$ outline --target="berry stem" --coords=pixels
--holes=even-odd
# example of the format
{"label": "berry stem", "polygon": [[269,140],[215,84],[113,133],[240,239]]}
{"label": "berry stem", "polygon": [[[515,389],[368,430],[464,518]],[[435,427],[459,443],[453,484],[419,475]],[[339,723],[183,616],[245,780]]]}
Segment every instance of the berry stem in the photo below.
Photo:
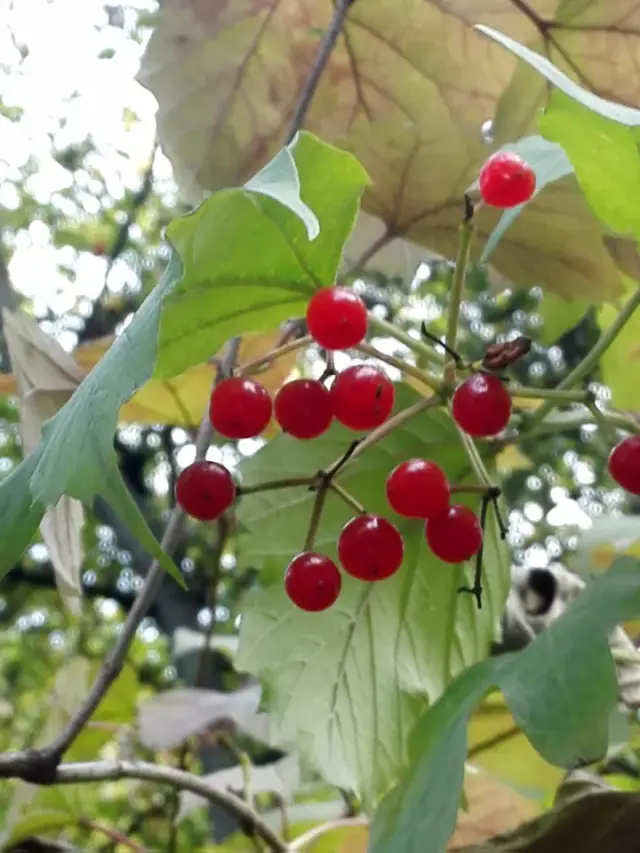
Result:
{"label": "berry stem", "polygon": [[366,510],[363,505],[359,502],[346,490],[338,484],[331,480],[329,483],[329,488],[343,500],[348,505],[359,514],[366,515]]}
{"label": "berry stem", "polygon": [[[460,309],[466,281],[466,275],[473,233],[473,207],[469,197],[465,195],[465,213],[459,229],[459,235],[458,250],[452,280],[451,293],[449,305],[446,338],[447,349],[451,351],[457,351],[457,338]],[[451,383],[455,380],[456,368],[455,360],[449,360],[445,366],[444,376],[445,382]]]}
{"label": "berry stem", "polygon": [[267,491],[299,486],[310,486],[314,481],[316,477],[293,477],[275,480],[272,480],[245,486],[239,486],[237,489],[237,495],[240,496]]}
{"label": "berry stem", "polygon": [[518,398],[539,399],[547,401],[552,401],[555,405],[577,403],[587,404],[590,396],[588,391],[553,389],[523,387],[513,387],[509,390],[515,402]]}
{"label": "berry stem", "polygon": [[[612,344],[640,305],[640,287],[637,287],[621,308],[615,320],[602,334],[591,350],[585,357],[564,379],[555,390],[562,391],[572,388],[588,376],[596,367],[601,357]],[[540,423],[552,410],[556,404],[554,400],[548,400],[534,412],[528,420],[526,429],[530,429]]]}
{"label": "berry stem", "polygon": [[320,485],[317,491],[309,524],[308,530],[303,548],[304,552],[313,551],[315,540],[321,520],[322,514],[328,491],[330,481],[324,480]]}
{"label": "berry stem", "polygon": [[[584,425],[590,425],[597,424],[591,412],[587,409],[552,412],[540,423],[531,430],[529,424],[532,416],[523,415],[514,417],[513,424],[522,432],[526,428],[526,435],[527,439],[547,434],[577,429]],[[630,418],[617,412],[608,412],[600,411],[600,417],[613,427],[635,434],[640,434],[640,423],[637,423]],[[509,439],[510,444],[519,439],[519,435]]]}
{"label": "berry stem", "polygon": [[442,383],[440,378],[431,372],[422,370],[419,368],[406,362],[405,360],[382,352],[370,344],[363,342],[356,347],[355,349],[362,353],[373,357],[398,369],[404,374],[414,378],[437,392],[441,389]]}
{"label": "berry stem", "polygon": [[[431,408],[441,405],[439,394],[428,398],[422,398],[412,405],[394,415],[380,426],[372,431],[362,440],[354,443],[349,450],[348,460],[353,460],[360,456],[366,449],[379,442],[394,430],[408,421],[415,416]],[[342,458],[328,469],[333,477],[347,460]]]}
{"label": "berry stem", "polygon": [[450,494],[486,494],[487,490],[487,487],[483,485],[473,484],[467,485],[457,485],[450,487]]}
{"label": "berry stem", "polygon": [[395,324],[380,318],[370,312],[368,316],[369,329],[380,333],[383,337],[390,337],[405,345],[409,349],[416,354],[422,356],[433,363],[443,367],[446,358],[440,354],[431,346],[426,344],[422,341],[415,338]]}
{"label": "berry stem", "polygon": [[234,373],[235,375],[246,376],[254,374],[271,365],[273,361],[282,356],[308,346],[313,342],[310,336],[304,336],[275,348],[263,356],[254,360],[238,366]]}

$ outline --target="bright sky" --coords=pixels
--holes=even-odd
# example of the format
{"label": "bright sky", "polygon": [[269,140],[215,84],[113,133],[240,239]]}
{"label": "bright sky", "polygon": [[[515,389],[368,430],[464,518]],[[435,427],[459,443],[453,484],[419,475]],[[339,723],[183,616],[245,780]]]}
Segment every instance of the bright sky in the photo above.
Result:
{"label": "bright sky", "polygon": [[[102,0],[27,0],[23,2],[0,0],[0,90],[6,105],[22,107],[26,118],[18,124],[0,118],[0,207],[15,209],[20,200],[9,179],[17,179],[29,156],[36,157],[39,172],[29,179],[29,189],[43,202],[70,183],[70,174],[49,156],[52,134],[60,147],[84,140],[89,132],[99,152],[99,163],[111,196],[118,199],[127,187],[137,188],[153,147],[155,99],[134,80],[144,46],[135,42],[128,34],[135,22],[134,9],[152,12],[156,4],[150,0],[131,0],[124,9],[124,28],[109,25]],[[19,236],[9,270],[15,287],[33,300],[36,317],[50,308],[59,315],[71,309],[80,297],[96,298],[103,286],[106,264],[105,259],[68,248],[57,250],[51,245],[49,230],[39,222]],[[558,487],[553,498],[558,503],[547,519],[552,524],[587,528],[591,521],[581,506]],[[530,534],[542,514],[538,504],[532,503],[512,518],[514,545]],[[173,195],[170,163],[160,154],[155,163],[156,186]],[[116,264],[109,278],[109,288],[115,291],[130,283],[131,273],[126,265]],[[83,198],[87,216],[98,211],[88,175]],[[71,282],[56,269],[61,260],[77,269],[77,281]],[[546,552],[528,555],[528,562],[541,566],[549,562]],[[27,45],[30,54],[22,61],[17,45]],[[71,348],[75,337],[61,335],[61,343]],[[575,472],[587,484],[590,471]],[[132,110],[140,121],[127,121],[127,112]],[[99,58],[103,51],[114,51],[114,58]],[[66,116],[66,127],[60,128],[59,117]]]}

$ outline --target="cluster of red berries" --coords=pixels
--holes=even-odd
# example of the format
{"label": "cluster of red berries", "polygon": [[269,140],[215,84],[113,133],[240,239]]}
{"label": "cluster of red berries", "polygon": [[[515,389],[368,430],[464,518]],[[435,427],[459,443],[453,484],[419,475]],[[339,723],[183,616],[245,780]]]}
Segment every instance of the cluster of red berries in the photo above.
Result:
{"label": "cluster of red berries", "polygon": [[[483,538],[481,524],[472,510],[461,504],[450,504],[451,489],[444,472],[435,462],[420,459],[410,459],[393,469],[386,481],[386,495],[389,506],[398,514],[407,518],[424,520],[426,542],[436,557],[444,562],[457,564],[468,560],[480,550]],[[337,549],[340,563],[347,574],[361,581],[378,582],[394,575],[403,563],[404,543],[397,526],[379,515],[363,514],[351,519],[343,528],[338,538]],[[315,612],[327,609],[337,600],[342,587],[341,575],[336,563],[327,556],[316,552],[306,551],[299,554],[290,562],[285,575],[285,588],[291,601],[301,609]]]}

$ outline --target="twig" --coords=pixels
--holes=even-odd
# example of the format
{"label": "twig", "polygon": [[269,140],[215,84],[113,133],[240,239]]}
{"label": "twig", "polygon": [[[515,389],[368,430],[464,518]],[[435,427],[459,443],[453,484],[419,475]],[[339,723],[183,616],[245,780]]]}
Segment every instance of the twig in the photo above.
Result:
{"label": "twig", "polygon": [[120,761],[108,761],[83,762],[63,764],[58,767],[52,782],[56,784],[72,784],[86,782],[118,781],[124,779],[135,779],[169,785],[180,790],[189,791],[224,809],[235,817],[238,821],[253,825],[258,836],[277,853],[287,853],[287,846],[249,805],[235,795],[214,787],[201,778],[190,773],[170,767],[144,762]]}
{"label": "twig", "polygon": [[366,514],[366,510],[364,506],[351,495],[350,493],[337,483],[330,481],[329,488],[343,500],[348,506],[359,514]]}
{"label": "twig", "polygon": [[[465,208],[463,220],[460,226],[458,250],[453,274],[446,335],[447,352],[457,351],[457,340],[459,315],[466,279],[467,266],[469,260],[473,227],[472,223],[474,210],[470,198],[465,194]],[[451,382],[455,379],[456,360],[448,362],[445,368],[444,377],[447,382]]]}
{"label": "twig", "polygon": [[83,820],[80,821],[80,826],[88,830],[99,833],[110,839],[115,844],[128,848],[136,853],[149,853],[148,849],[141,844],[130,838],[124,833],[116,828],[91,820]]}
{"label": "twig", "polygon": [[325,834],[342,828],[368,826],[369,822],[368,818],[363,815],[350,818],[344,818],[337,820],[328,822],[312,828],[295,839],[289,846],[288,853],[300,853],[312,843]]}
{"label": "twig", "polygon": [[275,348],[263,356],[250,362],[239,365],[236,371],[238,375],[244,376],[256,373],[265,368],[270,366],[273,361],[282,356],[307,346],[313,342],[310,336],[305,336],[289,342]]}
{"label": "twig", "polygon": [[331,22],[324,36],[294,110],[287,134],[286,144],[289,144],[303,125],[307,114],[328,60],[343,27],[348,11],[354,0],[337,0]]}
{"label": "twig", "polygon": [[317,477],[313,476],[311,477],[295,477],[266,481],[259,483],[244,486],[240,485],[237,489],[237,494],[241,496],[279,489],[301,486],[311,486]]}
{"label": "twig", "polygon": [[[141,622],[153,601],[164,577],[163,570],[155,560],[149,570],[143,587],[130,610],[126,621],[115,645],[105,660],[87,697],[65,727],[49,745],[40,749],[0,755],[0,778],[16,777],[39,784],[50,782],[57,777],[55,771],[65,753],[82,730],[121,671],[130,645]],[[185,516],[182,510],[177,505],[172,512],[160,545],[166,553],[171,554],[175,549],[181,537]],[[214,385],[230,373],[237,356],[241,339],[235,338],[228,343],[225,355],[216,376]],[[204,416],[196,440],[196,458],[203,459],[210,441],[212,430],[207,411]]]}
{"label": "twig", "polygon": [[435,391],[440,391],[442,384],[441,379],[433,373],[419,368],[406,362],[402,359],[386,353],[382,352],[375,347],[365,342],[363,342],[355,347],[356,350],[364,354],[377,359],[399,370],[405,375],[413,378]]}

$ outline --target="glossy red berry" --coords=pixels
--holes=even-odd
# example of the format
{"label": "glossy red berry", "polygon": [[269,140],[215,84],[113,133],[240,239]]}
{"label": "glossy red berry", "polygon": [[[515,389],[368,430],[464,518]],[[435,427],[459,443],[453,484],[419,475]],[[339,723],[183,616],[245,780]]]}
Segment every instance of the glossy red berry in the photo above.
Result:
{"label": "glossy red berry", "polygon": [[456,564],[466,561],[479,551],[482,543],[483,535],[479,520],[473,511],[466,506],[457,504],[451,506],[443,512],[428,519],[425,528],[426,541],[434,555],[444,562]]}
{"label": "glossy red berry", "polygon": [[627,491],[635,495],[640,495],[640,436],[636,435],[625,438],[619,442],[611,451],[608,461],[608,470],[615,482]]}
{"label": "glossy red berry", "polygon": [[210,521],[217,518],[231,506],[235,499],[236,493],[236,488],[230,473],[224,466],[214,462],[204,460],[194,462],[180,473],[176,481],[175,492],[177,503],[187,514],[201,521]]}
{"label": "glossy red berry", "polygon": [[320,381],[307,379],[299,379],[288,383],[281,387],[275,398],[274,405],[275,416],[283,431],[299,439],[312,439],[324,433],[330,425],[333,419],[333,407],[330,393]]}
{"label": "glossy red berry", "polygon": [[311,612],[317,612],[329,608],[338,598],[341,588],[341,575],[335,563],[325,555],[313,552],[302,552],[292,559],[286,571],[285,578],[285,590],[290,600],[300,609]]}
{"label": "glossy red berry", "polygon": [[387,578],[394,574],[401,566],[404,552],[404,544],[401,535],[395,526],[384,518],[374,515],[362,515],[354,518],[342,529],[338,541],[338,554],[343,567],[348,574],[361,580],[373,582]]}
{"label": "glossy red berry", "polygon": [[377,368],[371,365],[353,365],[338,375],[331,389],[333,408],[336,419],[349,428],[359,431],[368,431],[382,424],[388,417],[393,409],[395,394],[393,383]]}
{"label": "glossy red berry", "polygon": [[271,397],[265,388],[253,379],[240,377],[231,377],[220,382],[211,393],[209,414],[212,426],[222,436],[233,439],[239,439],[255,437],[263,431],[270,422],[273,408]]}
{"label": "glossy red berry", "polygon": [[306,316],[308,330],[313,339],[322,347],[329,350],[338,350],[351,348],[361,343],[367,333],[367,310],[363,302],[352,289],[338,286],[321,289],[314,294],[309,303]]}
{"label": "glossy red berry", "polygon": [[498,152],[486,161],[480,172],[479,181],[480,194],[487,205],[503,208],[510,208],[528,201],[535,192],[536,184],[536,174],[532,167],[516,153]]}
{"label": "glossy red berry", "polygon": [[386,482],[386,495],[391,508],[397,513],[406,517],[427,519],[433,515],[445,511],[449,504],[450,489],[445,475],[441,468],[433,462],[421,459],[412,459],[402,463],[393,469]]}
{"label": "glossy red berry", "polygon": [[479,437],[495,436],[505,428],[510,418],[512,405],[511,398],[503,382],[496,376],[478,371],[456,387],[452,400],[452,412],[454,420],[469,436]]}

